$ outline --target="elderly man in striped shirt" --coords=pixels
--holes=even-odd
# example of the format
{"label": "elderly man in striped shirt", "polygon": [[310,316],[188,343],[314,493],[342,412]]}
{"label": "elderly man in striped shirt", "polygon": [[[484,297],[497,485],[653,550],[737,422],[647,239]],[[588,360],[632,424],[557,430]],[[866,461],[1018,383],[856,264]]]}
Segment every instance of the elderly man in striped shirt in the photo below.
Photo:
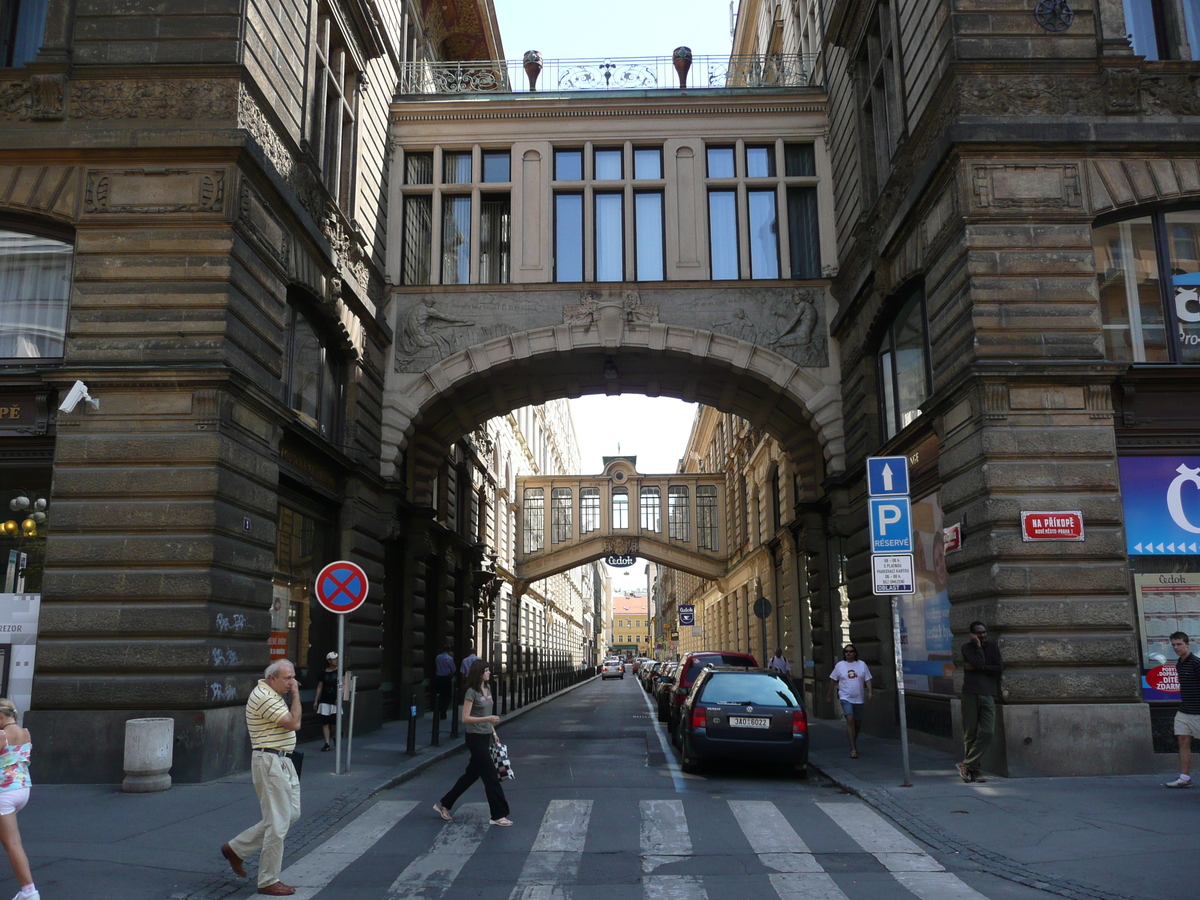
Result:
{"label": "elderly man in striped shirt", "polygon": [[[273,896],[288,896],[297,890],[280,881],[284,841],[290,827],[300,816],[300,790],[299,779],[291,758],[302,717],[298,685],[293,664],[286,660],[278,660],[266,668],[264,677],[252,691],[246,705],[246,719],[252,747],[252,778],[262,813],[262,820],[221,847],[221,852],[237,875],[246,877],[243,858],[259,852],[258,893]],[[290,694],[290,704],[283,699]]]}

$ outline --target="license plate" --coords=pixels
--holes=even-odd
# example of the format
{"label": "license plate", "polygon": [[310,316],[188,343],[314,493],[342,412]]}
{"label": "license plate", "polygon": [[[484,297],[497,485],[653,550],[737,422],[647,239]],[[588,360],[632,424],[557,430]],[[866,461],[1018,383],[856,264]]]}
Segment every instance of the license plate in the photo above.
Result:
{"label": "license plate", "polygon": [[770,718],[732,717],[729,718],[729,723],[731,727],[742,727],[767,729],[770,725]]}

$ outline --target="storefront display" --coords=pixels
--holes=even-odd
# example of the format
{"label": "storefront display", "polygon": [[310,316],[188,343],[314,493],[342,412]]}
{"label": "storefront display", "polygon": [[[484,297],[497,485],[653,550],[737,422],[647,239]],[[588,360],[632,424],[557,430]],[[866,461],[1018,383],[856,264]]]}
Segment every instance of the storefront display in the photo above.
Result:
{"label": "storefront display", "polygon": [[912,503],[914,548],[915,593],[900,596],[902,658],[906,690],[952,695],[954,670],[952,639],[949,620],[950,606],[943,543],[943,518],[938,496],[934,493]]}

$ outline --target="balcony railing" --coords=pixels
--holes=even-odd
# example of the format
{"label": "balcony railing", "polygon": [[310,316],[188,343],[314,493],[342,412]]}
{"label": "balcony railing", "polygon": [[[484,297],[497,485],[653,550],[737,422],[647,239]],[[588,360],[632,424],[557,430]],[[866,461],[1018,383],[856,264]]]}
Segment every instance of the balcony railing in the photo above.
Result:
{"label": "balcony railing", "polygon": [[516,93],[574,91],[756,88],[788,88],[821,86],[814,80],[815,54],[777,54],[746,56],[693,56],[687,68],[671,57],[652,57],[601,59],[539,60],[536,65],[520,60],[486,60],[439,62],[423,61],[402,64],[398,90],[401,95],[432,94]]}

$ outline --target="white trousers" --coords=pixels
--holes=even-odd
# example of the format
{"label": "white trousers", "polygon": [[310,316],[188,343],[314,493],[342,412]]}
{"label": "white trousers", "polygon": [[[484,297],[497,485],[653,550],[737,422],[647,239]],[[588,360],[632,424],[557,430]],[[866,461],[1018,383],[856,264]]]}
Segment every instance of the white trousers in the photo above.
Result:
{"label": "white trousers", "polygon": [[269,753],[252,752],[252,779],[260,804],[262,820],[229,842],[230,849],[242,860],[260,853],[257,884],[260,889],[279,881],[282,868],[284,841],[290,827],[300,816],[300,786],[298,777],[290,759]]}

